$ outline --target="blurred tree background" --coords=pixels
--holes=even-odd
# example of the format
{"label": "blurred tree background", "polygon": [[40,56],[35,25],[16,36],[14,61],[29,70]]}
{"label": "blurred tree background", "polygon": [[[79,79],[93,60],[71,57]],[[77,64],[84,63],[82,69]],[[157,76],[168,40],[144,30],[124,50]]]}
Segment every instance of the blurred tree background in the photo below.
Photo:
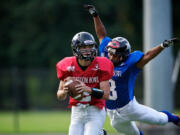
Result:
{"label": "blurred tree background", "polygon": [[[102,20],[105,25],[107,32],[110,37],[120,36],[124,36],[130,41],[133,50],[138,49],[142,51],[143,29],[143,0],[100,0],[96,1],[90,0],[85,1],[83,0],[7,0],[0,0],[0,60],[1,64],[0,69],[0,110],[11,110],[15,107],[22,110],[33,109],[53,109],[66,108],[67,100],[60,103],[56,98],[56,94],[59,82],[56,76],[56,63],[64,57],[73,55],[70,46],[72,37],[78,32],[83,31],[87,31],[91,33],[96,37],[91,16],[88,13],[83,7],[83,4],[94,4],[99,12]],[[179,10],[180,1],[176,0],[172,0],[172,10],[173,32],[173,36],[180,37],[180,8]],[[136,90],[137,97],[143,102],[143,84],[142,73],[137,81]],[[180,77],[177,82],[175,93],[175,107],[180,109],[180,100],[177,95],[180,95]],[[178,47],[174,47],[174,55],[176,58]]]}

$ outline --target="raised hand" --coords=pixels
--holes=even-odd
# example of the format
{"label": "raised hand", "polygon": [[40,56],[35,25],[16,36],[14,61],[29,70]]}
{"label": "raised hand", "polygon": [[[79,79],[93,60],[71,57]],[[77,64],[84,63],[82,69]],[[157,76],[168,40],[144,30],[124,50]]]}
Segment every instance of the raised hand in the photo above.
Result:
{"label": "raised hand", "polygon": [[164,48],[169,47],[169,46],[173,46],[175,42],[176,43],[180,41],[179,38],[170,38],[172,39],[164,40],[164,42],[160,45]]}
{"label": "raised hand", "polygon": [[98,12],[97,11],[93,5],[89,5],[85,4],[84,7],[85,8],[86,8],[93,17],[97,17],[98,16]]}

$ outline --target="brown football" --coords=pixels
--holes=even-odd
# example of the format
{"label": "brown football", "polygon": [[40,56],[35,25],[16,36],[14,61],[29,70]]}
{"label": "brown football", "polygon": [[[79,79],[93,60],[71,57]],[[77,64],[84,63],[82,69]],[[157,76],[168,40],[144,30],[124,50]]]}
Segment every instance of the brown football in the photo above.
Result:
{"label": "brown football", "polygon": [[81,100],[83,97],[83,93],[80,94],[76,92],[78,91],[75,90],[75,86],[79,84],[80,84],[80,82],[74,78],[72,77],[67,77],[65,80],[65,85],[68,87],[69,91],[68,93],[69,95],[70,96],[76,100]]}

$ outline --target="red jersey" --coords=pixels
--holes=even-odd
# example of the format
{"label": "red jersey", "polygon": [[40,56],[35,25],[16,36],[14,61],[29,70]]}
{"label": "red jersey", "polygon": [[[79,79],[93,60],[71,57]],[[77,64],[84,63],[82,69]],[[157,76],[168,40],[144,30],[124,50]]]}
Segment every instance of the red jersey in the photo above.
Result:
{"label": "red jersey", "polygon": [[[56,67],[57,69],[57,76],[60,80],[64,80],[65,78],[69,76],[74,77],[79,80],[83,82],[88,86],[92,88],[100,88],[100,82],[108,80],[112,78],[113,74],[113,65],[111,62],[111,61],[104,57],[95,57],[95,58],[90,64],[84,72],[79,66],[77,62],[77,60],[75,56],[72,57],[67,57],[57,63]],[[71,108],[73,105],[77,105],[79,103],[85,104],[94,105],[100,108],[104,108],[102,107],[105,106],[105,100],[103,99],[98,99],[93,97],[89,95],[89,96],[86,97],[79,101],[76,100],[71,97],[70,96],[69,105]]]}

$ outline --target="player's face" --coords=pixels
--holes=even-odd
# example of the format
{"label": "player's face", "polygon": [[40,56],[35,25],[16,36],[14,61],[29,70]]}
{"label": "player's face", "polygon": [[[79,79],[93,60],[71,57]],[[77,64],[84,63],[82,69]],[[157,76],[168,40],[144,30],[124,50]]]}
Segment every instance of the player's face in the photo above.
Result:
{"label": "player's face", "polygon": [[[79,48],[79,52],[80,52],[82,56],[83,54],[83,57],[91,57],[92,53],[92,50],[93,46],[83,46]],[[78,59],[80,65],[83,66],[87,66],[91,63],[91,59],[87,60],[82,59]]]}
{"label": "player's face", "polygon": [[84,57],[92,56],[91,55],[93,46],[91,45],[86,45],[88,46],[83,46],[79,48],[79,50]]}
{"label": "player's face", "polygon": [[120,60],[121,62],[123,58],[121,58],[123,57],[112,53],[108,53],[108,57],[110,61],[111,60],[113,62],[114,66],[118,66],[120,64]]}

